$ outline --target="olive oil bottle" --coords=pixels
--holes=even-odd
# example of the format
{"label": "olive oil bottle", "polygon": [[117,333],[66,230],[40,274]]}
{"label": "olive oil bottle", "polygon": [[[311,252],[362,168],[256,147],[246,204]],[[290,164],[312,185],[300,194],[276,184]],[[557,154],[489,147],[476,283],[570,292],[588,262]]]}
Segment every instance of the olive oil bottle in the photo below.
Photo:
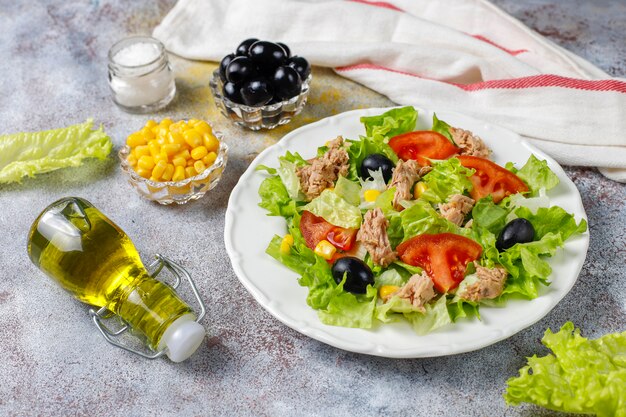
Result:
{"label": "olive oil bottle", "polygon": [[80,301],[98,307],[104,307],[120,317],[136,332],[143,335],[153,350],[165,349],[168,356],[175,362],[185,360],[198,348],[205,335],[205,329],[196,322],[192,309],[181,299],[171,287],[151,277],[144,267],[132,242],[124,232],[96,208],[84,199],[69,197],[53,203],[42,212],[32,225],[28,240],[28,253],[34,264]]}

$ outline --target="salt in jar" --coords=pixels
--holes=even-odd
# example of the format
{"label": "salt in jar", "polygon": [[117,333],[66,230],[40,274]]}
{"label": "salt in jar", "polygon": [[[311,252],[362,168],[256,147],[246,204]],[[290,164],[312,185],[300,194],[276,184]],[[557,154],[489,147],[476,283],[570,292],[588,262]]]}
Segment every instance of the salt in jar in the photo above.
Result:
{"label": "salt in jar", "polygon": [[113,101],[123,110],[134,113],[147,113],[161,109],[171,102],[175,95],[176,89],[174,78],[163,43],[151,37],[145,36],[134,36],[121,40],[112,46],[108,55],[109,80]]}

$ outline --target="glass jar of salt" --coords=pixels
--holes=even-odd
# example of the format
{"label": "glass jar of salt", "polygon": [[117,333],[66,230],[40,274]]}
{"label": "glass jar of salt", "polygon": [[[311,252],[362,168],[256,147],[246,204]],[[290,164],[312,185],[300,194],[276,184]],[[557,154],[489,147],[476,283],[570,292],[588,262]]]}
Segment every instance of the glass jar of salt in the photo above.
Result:
{"label": "glass jar of salt", "polygon": [[153,38],[145,36],[134,36],[121,40],[112,46],[108,55],[109,80],[113,101],[123,110],[134,113],[147,113],[161,109],[171,102],[175,95],[176,89],[174,78],[163,43]]}

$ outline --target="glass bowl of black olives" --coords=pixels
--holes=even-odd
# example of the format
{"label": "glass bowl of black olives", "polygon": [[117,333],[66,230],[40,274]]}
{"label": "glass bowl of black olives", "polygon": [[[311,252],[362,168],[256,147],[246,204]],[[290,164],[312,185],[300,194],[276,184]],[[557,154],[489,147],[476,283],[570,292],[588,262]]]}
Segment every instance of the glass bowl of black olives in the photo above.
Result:
{"label": "glass bowl of black olives", "polygon": [[250,38],[244,41],[237,47],[236,51],[223,58],[218,69],[214,71],[210,83],[210,87],[216,103],[223,115],[239,125],[253,130],[270,129],[287,123],[302,110],[307,100],[311,79],[311,68],[306,59],[298,56],[292,56],[289,47],[282,43],[277,43]]}

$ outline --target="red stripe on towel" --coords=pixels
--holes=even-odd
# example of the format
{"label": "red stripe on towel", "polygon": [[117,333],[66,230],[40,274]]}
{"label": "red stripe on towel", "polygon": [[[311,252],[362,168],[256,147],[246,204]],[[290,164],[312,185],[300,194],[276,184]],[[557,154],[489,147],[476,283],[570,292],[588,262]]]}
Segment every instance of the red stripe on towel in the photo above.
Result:
{"label": "red stripe on towel", "polygon": [[[606,80],[585,80],[566,77],[550,74],[545,74],[518,78],[486,81],[470,84],[461,84],[431,79],[430,80],[444,83],[455,86],[466,91],[478,91],[488,89],[517,89],[547,87],[558,87],[590,91],[610,91],[626,93],[626,82],[612,79]],[[362,69],[386,71],[423,79],[430,79],[418,75],[371,64],[360,64],[336,68],[337,72],[343,72]]]}
{"label": "red stripe on towel", "polygon": [[392,4],[382,1],[377,1],[357,0],[348,0],[350,1],[363,4],[385,8],[397,11],[404,12],[406,12]]}
{"label": "red stripe on towel", "polygon": [[498,48],[506,52],[511,55],[515,56],[522,53],[527,52],[529,51],[525,49],[515,50],[511,50],[504,47],[500,45],[481,35],[469,35],[476,39],[480,40]]}

